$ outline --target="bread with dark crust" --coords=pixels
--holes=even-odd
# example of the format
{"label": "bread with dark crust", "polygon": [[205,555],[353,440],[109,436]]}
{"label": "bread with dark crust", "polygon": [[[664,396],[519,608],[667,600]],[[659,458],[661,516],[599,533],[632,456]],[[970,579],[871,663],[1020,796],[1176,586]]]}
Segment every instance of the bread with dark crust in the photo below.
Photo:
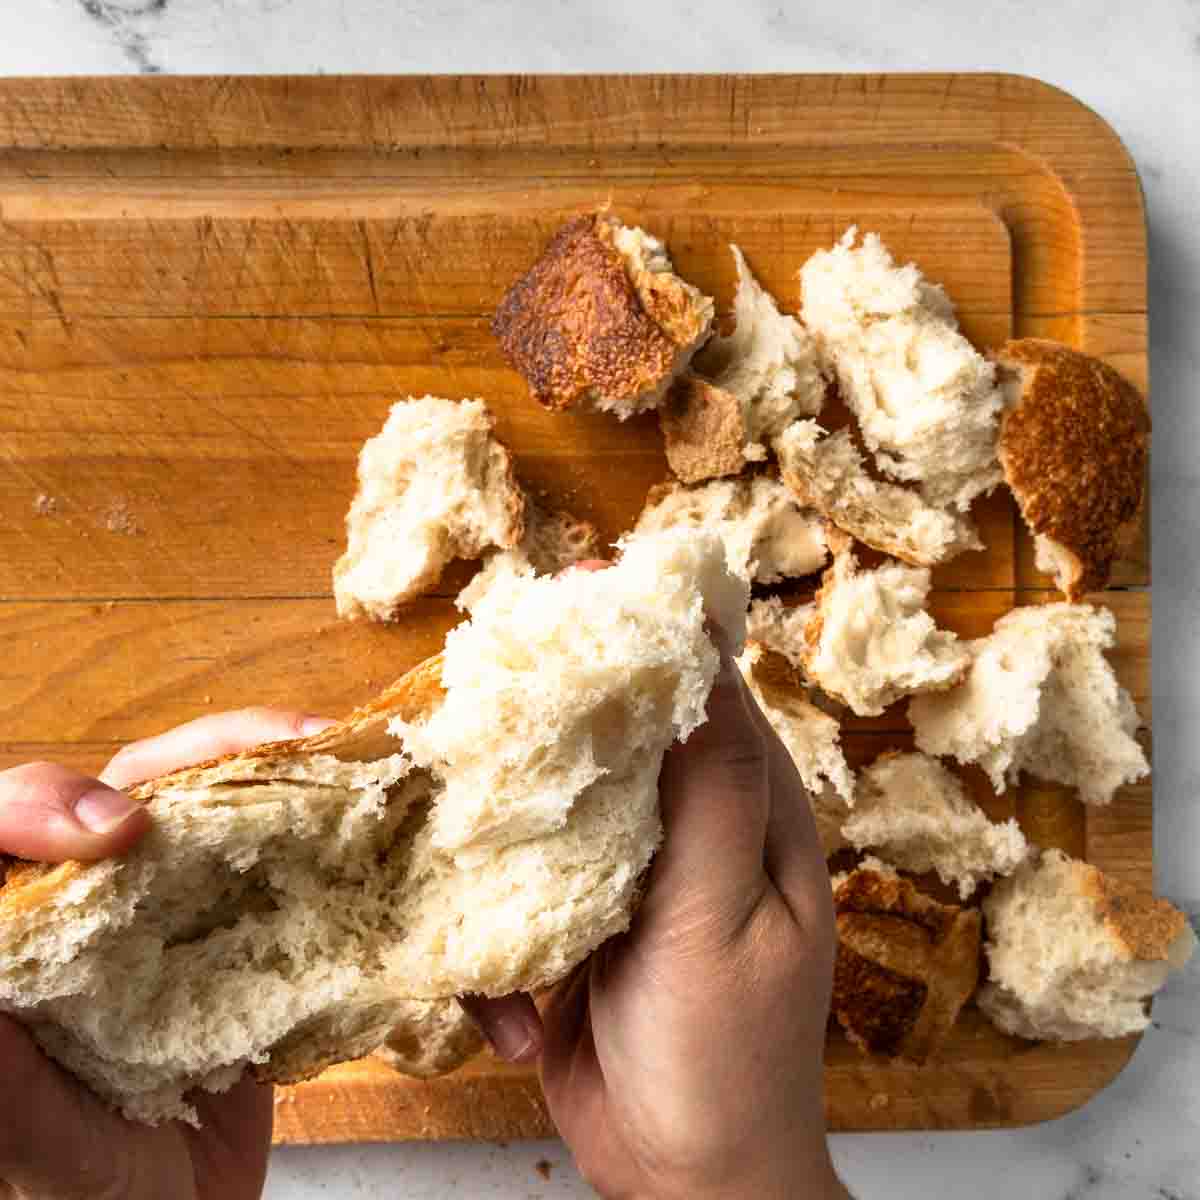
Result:
{"label": "bread with dark crust", "polygon": [[539,260],[509,288],[493,318],[491,327],[509,361],[525,378],[536,401],[558,411],[586,401],[624,417],[657,406],[669,385],[709,333],[713,303],[669,270],[649,270],[619,248],[617,239],[625,227],[605,211],[578,216],[558,231]]}
{"label": "bread with dark crust", "polygon": [[980,912],[942,904],[919,892],[912,882],[869,859],[857,869],[833,882],[838,939],[831,1012],[850,1040],[864,1051],[922,1063],[948,1035],[962,1008],[975,992],[979,976],[981,921]]}
{"label": "bread with dark crust", "polygon": [[1106,363],[1056,342],[1040,339],[1021,339],[1007,342],[994,356],[1007,377],[1006,389],[1017,396],[1003,415],[999,445],[1000,462],[1025,521],[1039,542],[1038,567],[1055,573],[1057,586],[1072,601],[1107,585],[1113,562],[1137,534],[1144,496],[1151,423],[1145,399],[1137,389]]}

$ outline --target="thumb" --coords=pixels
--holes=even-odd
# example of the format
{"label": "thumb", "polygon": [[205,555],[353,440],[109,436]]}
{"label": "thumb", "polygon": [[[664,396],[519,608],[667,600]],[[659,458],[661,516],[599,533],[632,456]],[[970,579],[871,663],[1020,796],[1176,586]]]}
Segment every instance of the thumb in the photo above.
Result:
{"label": "thumb", "polygon": [[44,862],[58,862],[71,859],[94,860],[122,853],[141,837],[149,826],[149,818],[143,807],[131,798],[97,780],[52,763],[33,763],[0,772],[0,852],[21,858]]}
{"label": "thumb", "polygon": [[665,757],[660,777],[660,803],[665,832],[643,907],[651,919],[659,913],[691,920],[729,919],[737,929],[760,900],[768,881],[764,869],[764,848],[769,810],[769,778],[766,745],[750,708],[746,685],[722,638],[716,637],[722,664],[708,701],[707,720],[685,743],[673,745]]}

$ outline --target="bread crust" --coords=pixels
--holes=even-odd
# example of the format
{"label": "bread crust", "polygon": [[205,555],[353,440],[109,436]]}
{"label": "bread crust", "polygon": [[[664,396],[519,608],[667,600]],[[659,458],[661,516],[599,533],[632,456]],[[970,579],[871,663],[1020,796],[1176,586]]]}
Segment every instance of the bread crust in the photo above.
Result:
{"label": "bread crust", "polygon": [[1038,339],[1009,340],[994,356],[1000,366],[1021,380],[1021,397],[1002,417],[999,456],[1005,475],[1030,531],[1055,542],[1071,560],[1072,569],[1059,586],[1071,601],[1107,585],[1113,561],[1138,531],[1144,496],[1151,420],[1142,394],[1108,364],[1053,341]]}
{"label": "bread crust", "polygon": [[558,231],[539,260],[509,288],[492,320],[492,330],[512,365],[524,376],[536,401],[553,410],[563,410],[594,394],[629,404],[661,385],[673,373],[680,350],[703,333],[693,314],[693,304],[677,277],[665,274],[643,282],[640,290],[611,238],[615,219],[595,211],[572,220]]}
{"label": "bread crust", "polygon": [[852,1042],[865,1052],[881,1054],[923,1063],[944,1039],[979,983],[981,921],[980,912],[942,904],[920,893],[909,880],[862,867],[848,875],[833,891],[838,935],[831,1012]]}
{"label": "bread crust", "polygon": [[1108,877],[1090,864],[1079,863],[1078,884],[1080,893],[1091,898],[1095,902],[1097,915],[1115,942],[1123,948],[1129,957],[1147,961],[1162,961],[1169,959],[1172,946],[1188,924],[1187,917],[1168,901],[1139,890],[1131,885]]}
{"label": "bread crust", "polygon": [[684,483],[695,483],[710,479],[738,474],[746,464],[744,453],[747,433],[742,404],[738,397],[690,372],[676,382],[658,416],[668,463],[675,475]]}

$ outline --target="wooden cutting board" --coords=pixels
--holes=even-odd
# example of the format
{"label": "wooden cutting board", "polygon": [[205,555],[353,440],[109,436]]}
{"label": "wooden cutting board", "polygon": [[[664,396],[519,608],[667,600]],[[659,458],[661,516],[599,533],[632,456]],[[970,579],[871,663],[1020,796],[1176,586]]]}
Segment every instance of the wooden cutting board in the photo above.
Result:
{"label": "wooden cutting board", "polygon": [[[540,412],[501,358],[486,325],[499,296],[568,215],[604,202],[667,239],[679,271],[729,308],[734,280],[731,239],[786,308],[798,305],[796,269],[855,222],[948,287],[968,336],[986,347],[1011,334],[1056,337],[1101,356],[1147,386],[1145,227],[1137,174],[1112,129],[1071,97],[1024,77],[932,76],[0,80],[0,767],[42,757],[95,771],[120,744],[204,713],[257,701],[338,715],[438,648],[466,567],[390,629],[337,623],[329,591],[358,451],[399,395],[485,396],[528,484],[594,521],[609,538],[625,529],[666,469],[654,421]],[[867,1060],[838,1038],[828,1046],[827,1105],[835,1129],[969,1128],[1041,1121],[1078,1106],[1122,1069],[1137,1040],[1040,1047],[1003,1037],[970,1010],[939,1060],[920,1069]],[[278,1096],[276,1137],[285,1142],[542,1135],[551,1130],[534,1075],[482,1058],[458,1074],[422,1085],[374,1063],[347,1065]],[[1028,833],[1146,887],[1152,879],[1150,787],[1127,788],[1110,809],[1085,811],[1072,794],[1038,785],[987,802],[994,815],[1017,814]],[[967,636],[981,634],[1009,607],[1043,599],[1029,544],[1005,495],[977,506],[989,549],[935,573],[938,619]],[[1140,546],[1102,599],[1119,615],[1118,673],[1149,719],[1149,571]],[[906,740],[902,711],[851,724],[845,740],[855,762]]]}

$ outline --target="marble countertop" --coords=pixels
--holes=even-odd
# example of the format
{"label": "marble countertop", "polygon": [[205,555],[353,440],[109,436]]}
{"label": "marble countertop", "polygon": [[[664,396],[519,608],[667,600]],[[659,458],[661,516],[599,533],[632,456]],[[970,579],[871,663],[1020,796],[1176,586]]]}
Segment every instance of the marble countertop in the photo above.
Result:
{"label": "marble countertop", "polygon": [[[1157,888],[1200,919],[1200,701],[1200,558],[1195,551],[1200,514],[1200,224],[1193,213],[1200,190],[1200,142],[1192,123],[1200,107],[1200,4],[1195,0],[1148,0],[1141,4],[1104,4],[1091,0],[999,0],[976,6],[952,0],[825,0],[804,4],[757,0],[678,0],[674,3],[570,0],[22,0],[10,13],[0,45],[0,74],[469,72],[474,71],[833,71],[1000,70],[1037,76],[1076,94],[1116,127],[1141,169],[1150,220],[1153,405],[1156,429],[1153,469],[1155,636],[1154,677]],[[1054,1123],[1009,1133],[845,1135],[834,1138],[835,1160],[856,1195],[903,1200],[931,1195],[1070,1200],[1200,1200],[1200,964],[1195,963],[1155,1004],[1154,1023],[1129,1070],[1081,1111]],[[427,1200],[461,1196],[531,1198],[590,1195],[559,1143],[368,1146],[280,1150],[274,1156],[266,1194],[273,1200],[383,1196]]]}

